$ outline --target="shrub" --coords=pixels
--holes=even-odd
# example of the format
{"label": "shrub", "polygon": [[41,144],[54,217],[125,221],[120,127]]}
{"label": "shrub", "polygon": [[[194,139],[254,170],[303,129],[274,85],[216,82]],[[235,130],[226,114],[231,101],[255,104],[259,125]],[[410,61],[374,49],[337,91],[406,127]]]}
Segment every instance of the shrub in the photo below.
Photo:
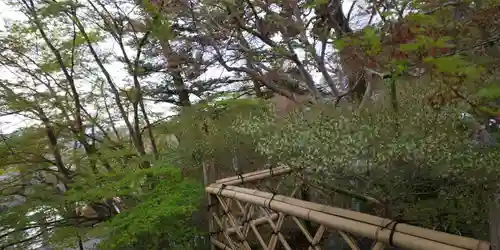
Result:
{"label": "shrub", "polygon": [[352,112],[343,108],[334,108],[330,106],[316,107],[307,112],[298,112],[287,118],[285,122],[277,123],[270,117],[249,120],[241,119],[233,125],[238,132],[258,139],[257,147],[260,152],[308,174],[308,179],[328,189],[339,187],[346,188],[350,191],[372,197],[384,204],[376,210],[379,215],[392,218],[399,218],[420,226],[485,238],[487,223],[487,199],[496,189],[498,153],[495,149],[478,149],[471,146],[467,133],[459,129],[459,109],[451,105],[443,107],[438,111],[425,104],[426,88],[409,83],[400,83],[400,89],[397,114],[389,106],[374,106],[362,111]]}
{"label": "shrub", "polygon": [[[93,180],[86,179],[74,186],[70,191],[69,200],[81,201],[84,199],[89,202],[96,201],[115,196],[121,197],[127,207],[123,212],[102,223],[87,233],[87,237],[97,237],[103,239],[98,249],[195,249],[203,243],[204,228],[200,227],[199,218],[195,216],[201,204],[203,197],[203,184],[191,179],[182,177],[180,169],[163,163],[159,163],[149,169],[135,170],[129,169],[100,176]],[[131,201],[126,197],[134,197]]]}

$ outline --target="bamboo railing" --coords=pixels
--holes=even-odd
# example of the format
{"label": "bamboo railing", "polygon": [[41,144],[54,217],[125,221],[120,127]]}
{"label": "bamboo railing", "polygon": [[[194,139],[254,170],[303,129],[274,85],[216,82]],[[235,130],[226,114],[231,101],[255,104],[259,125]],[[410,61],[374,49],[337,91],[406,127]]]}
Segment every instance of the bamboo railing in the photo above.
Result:
{"label": "bamboo railing", "polygon": [[[209,197],[209,214],[210,240],[213,248],[239,250],[263,249],[268,250],[284,249],[289,250],[301,249],[316,250],[327,249],[321,246],[327,233],[336,232],[352,250],[368,249],[362,248],[356,238],[362,237],[373,241],[369,250],[381,250],[389,246],[396,246],[404,249],[427,250],[489,250],[491,245],[487,242],[418,227],[367,214],[306,201],[294,198],[300,191],[301,183],[295,182],[290,194],[286,196],[277,193],[284,181],[291,179],[285,177],[293,171],[287,167],[278,167],[273,169],[263,170],[218,180],[214,183],[208,185],[205,190]],[[307,246],[303,247],[294,246],[284,229],[294,227],[302,234]],[[257,190],[263,187],[258,182],[265,183],[271,192]],[[255,185],[250,188],[239,185]],[[278,176],[279,180],[270,180]],[[268,186],[274,185],[273,189]]]}

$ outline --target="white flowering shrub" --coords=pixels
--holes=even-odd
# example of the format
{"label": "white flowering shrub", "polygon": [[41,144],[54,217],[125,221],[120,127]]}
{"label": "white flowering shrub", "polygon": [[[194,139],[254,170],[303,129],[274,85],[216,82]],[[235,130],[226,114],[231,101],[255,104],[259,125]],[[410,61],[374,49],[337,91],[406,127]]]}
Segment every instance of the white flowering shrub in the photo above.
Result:
{"label": "white flowering shrub", "polygon": [[497,163],[499,158],[496,149],[478,149],[471,146],[468,133],[459,126],[460,111],[452,106],[441,107],[438,111],[424,103],[426,90],[417,86],[407,84],[399,86],[402,90],[398,95],[398,112],[387,106],[373,106],[357,113],[344,108],[335,108],[330,105],[315,107],[305,112],[299,112],[292,114],[284,120],[276,120],[269,116],[261,116],[250,120],[240,119],[232,123],[237,133],[247,135],[255,139],[258,151],[283,163],[307,173],[310,178],[326,188],[338,186],[374,198],[381,202],[382,206],[377,208],[378,214],[387,217],[403,219],[411,223],[454,233],[459,233],[477,237],[483,237],[487,223],[487,208],[488,198],[495,189],[495,182],[498,176]]}

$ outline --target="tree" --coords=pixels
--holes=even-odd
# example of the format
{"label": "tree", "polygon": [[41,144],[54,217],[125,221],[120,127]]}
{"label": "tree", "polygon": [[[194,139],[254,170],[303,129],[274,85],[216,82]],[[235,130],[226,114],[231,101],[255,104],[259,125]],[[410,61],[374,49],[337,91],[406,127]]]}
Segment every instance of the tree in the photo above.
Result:
{"label": "tree", "polygon": [[[0,244],[21,247],[34,242],[97,235],[106,238],[101,246],[113,249],[152,248],[165,244],[180,246],[197,233],[190,228],[184,228],[200,194],[199,185],[181,174],[192,175],[202,163],[209,161],[220,163],[219,174],[234,174],[234,169],[253,169],[270,162],[282,161],[310,175],[310,181],[327,189],[375,202],[367,211],[390,217],[421,218],[420,225],[481,237],[485,223],[484,210],[472,199],[473,195],[484,197],[494,193],[497,171],[488,166],[495,163],[496,151],[475,148],[464,142],[467,133],[458,130],[455,117],[464,110],[489,119],[496,111],[497,20],[495,2],[355,1],[344,14],[341,1],[132,1],[118,2],[105,0],[61,1],[16,0],[11,2],[30,22],[13,24],[0,44],[0,65],[14,76],[0,79],[1,110],[4,115],[16,114],[32,120],[33,124],[15,134],[4,136],[0,153],[4,171],[17,173],[1,184],[3,198],[23,197],[23,203],[0,217],[6,226],[0,234]],[[148,109],[151,100],[171,103],[178,107],[176,116],[156,118]],[[152,234],[140,224],[145,220],[158,229],[163,222],[176,218],[170,227]],[[180,141],[174,150],[159,140],[161,134],[175,134]],[[477,228],[462,220],[473,213]],[[226,75],[205,77],[219,67]],[[126,70],[122,81],[112,64]],[[378,89],[387,97],[372,101]],[[277,104],[272,113],[265,98]],[[117,46],[115,51],[103,50],[110,43]],[[416,69],[421,72],[418,79],[408,73]],[[347,105],[338,103],[347,96],[352,97]],[[308,114],[299,107],[310,105]],[[486,190],[477,194],[473,190],[480,187]],[[37,230],[34,236],[28,234],[33,227]],[[99,231],[88,227],[97,223]],[[358,28],[355,22],[366,19]],[[367,146],[376,148],[366,153]],[[306,171],[298,166],[311,166]]]}
{"label": "tree", "polygon": [[[193,185],[179,177],[179,173],[171,167],[155,161],[159,156],[152,128],[142,95],[142,87],[137,74],[138,63],[141,53],[137,52],[135,58],[129,56],[125,43],[126,38],[110,29],[114,27],[102,16],[97,19],[87,13],[105,7],[95,0],[82,3],[69,1],[55,2],[21,0],[10,3],[30,20],[27,24],[15,23],[10,27],[8,36],[2,39],[0,51],[0,65],[11,72],[14,77],[1,79],[2,110],[9,114],[17,114],[33,121],[33,125],[17,135],[5,137],[2,146],[2,157],[6,158],[1,168],[16,174],[1,183],[1,197],[7,199],[23,196],[22,204],[8,208],[2,215],[1,249],[10,246],[22,248],[41,241],[47,245],[49,237],[55,245],[55,239],[66,239],[77,236],[88,237],[89,227],[109,220],[127,206],[133,214],[135,205],[143,201],[137,192],[142,192],[143,197],[151,197],[153,193],[169,189],[180,191],[184,188],[194,194],[184,207],[165,209],[163,214],[158,211],[158,216],[184,216],[188,218],[198,196]],[[133,88],[119,87],[118,79],[110,74],[109,55],[100,51],[103,40],[113,38],[119,46],[126,67],[132,71]],[[109,185],[107,189],[95,184],[90,188],[80,189],[95,179]],[[171,173],[171,182],[160,181],[156,175]],[[130,183],[116,183],[117,178],[126,179],[140,184],[130,187]],[[125,123],[126,133],[120,132],[116,122]],[[152,152],[146,152],[146,138],[151,142]],[[167,196],[157,201],[165,202],[174,196]],[[154,170],[149,170],[154,163],[160,165]],[[173,231],[167,231],[157,237],[162,237]],[[149,133],[145,137],[143,131]]]}

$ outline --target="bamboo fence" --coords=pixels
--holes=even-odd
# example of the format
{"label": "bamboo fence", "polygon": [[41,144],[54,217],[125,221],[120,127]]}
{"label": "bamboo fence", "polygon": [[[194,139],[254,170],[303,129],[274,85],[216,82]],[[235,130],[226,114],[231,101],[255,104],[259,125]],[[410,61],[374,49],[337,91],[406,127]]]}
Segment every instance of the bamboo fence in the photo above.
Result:
{"label": "bamboo fence", "polygon": [[[213,248],[238,250],[243,249],[263,249],[268,250],[283,249],[290,250],[298,248],[289,244],[289,240],[283,231],[285,219],[291,220],[309,243],[308,250],[322,250],[321,241],[325,239],[326,232],[337,232],[349,247],[354,250],[361,249],[355,238],[360,237],[371,239],[374,243],[370,249],[375,250],[381,250],[391,245],[405,249],[426,250],[489,250],[491,245],[487,242],[418,227],[371,215],[301,200],[294,197],[300,189],[300,185],[296,185],[289,196],[236,186],[245,183],[263,181],[267,179],[288,174],[293,171],[287,167],[277,167],[222,179],[206,186],[205,190],[209,197],[210,240]],[[318,224],[314,229],[302,222]],[[267,233],[262,228],[267,224],[270,228]],[[250,246],[255,240],[261,247]],[[281,182],[270,182],[280,186]]]}

